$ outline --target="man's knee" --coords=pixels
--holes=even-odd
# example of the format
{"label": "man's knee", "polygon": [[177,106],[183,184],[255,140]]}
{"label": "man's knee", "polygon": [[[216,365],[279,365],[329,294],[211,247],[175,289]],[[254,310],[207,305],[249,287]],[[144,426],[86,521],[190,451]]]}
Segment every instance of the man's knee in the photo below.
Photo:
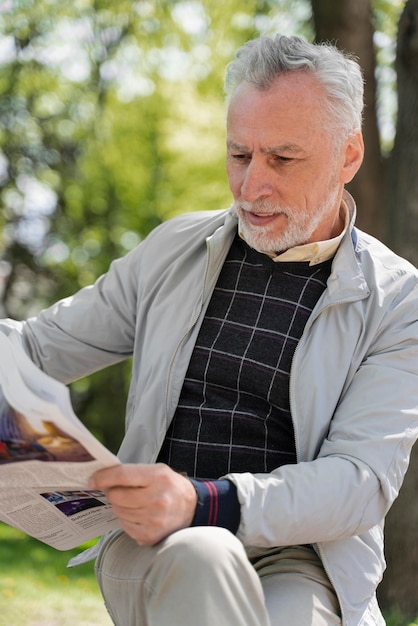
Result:
{"label": "man's knee", "polygon": [[250,562],[240,541],[227,530],[215,527],[196,527],[177,531],[154,547],[143,547],[138,545],[122,532],[110,538],[99,557],[96,568],[98,580],[109,611],[115,623],[124,626],[134,624],[169,624],[175,616],[175,623],[192,623],[228,625],[234,623],[252,626],[264,626],[268,622],[260,580]]}
{"label": "man's knee", "polygon": [[218,568],[226,565],[237,564],[242,560],[247,561],[246,553],[241,543],[235,536],[225,529],[216,527],[194,527],[177,531],[165,540],[158,554],[165,559],[174,559],[183,570],[201,564],[206,568],[211,567]]}
{"label": "man's knee", "polygon": [[193,527],[177,531],[155,546],[140,546],[123,532],[119,531],[109,538],[102,550],[96,563],[96,572],[119,579],[145,578],[149,574],[150,570],[160,565],[164,568],[175,567],[183,576],[193,571],[197,576],[200,570],[199,565],[205,568],[207,578],[210,569],[217,570],[231,566],[240,567],[247,559],[245,551],[240,541],[231,533],[225,529],[216,527]]}

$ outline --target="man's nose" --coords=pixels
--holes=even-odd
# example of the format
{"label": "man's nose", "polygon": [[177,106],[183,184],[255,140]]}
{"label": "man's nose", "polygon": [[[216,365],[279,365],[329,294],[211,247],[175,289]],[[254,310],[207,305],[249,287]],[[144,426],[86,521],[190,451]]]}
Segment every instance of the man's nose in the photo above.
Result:
{"label": "man's nose", "polygon": [[252,202],[261,198],[271,197],[273,191],[273,187],[271,178],[272,174],[267,165],[262,163],[258,163],[254,160],[252,160],[247,167],[241,186],[241,198],[245,201]]}

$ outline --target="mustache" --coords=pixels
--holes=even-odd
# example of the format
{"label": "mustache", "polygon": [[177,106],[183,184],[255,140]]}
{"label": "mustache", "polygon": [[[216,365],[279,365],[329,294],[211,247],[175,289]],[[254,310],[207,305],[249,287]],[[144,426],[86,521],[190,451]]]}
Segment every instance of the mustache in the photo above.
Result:
{"label": "mustache", "polygon": [[281,213],[287,215],[292,212],[288,208],[277,204],[265,199],[260,199],[252,202],[246,201],[235,202],[235,206],[236,210],[241,210],[241,211],[254,213],[260,215],[266,214],[267,215],[277,214]]}

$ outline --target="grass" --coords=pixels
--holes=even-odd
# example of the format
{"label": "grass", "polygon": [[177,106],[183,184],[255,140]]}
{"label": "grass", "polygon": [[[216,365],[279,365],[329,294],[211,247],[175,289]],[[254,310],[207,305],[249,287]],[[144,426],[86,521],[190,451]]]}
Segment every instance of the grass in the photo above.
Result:
{"label": "grass", "polygon": [[96,581],[92,563],[69,569],[66,566],[69,559],[81,551],[78,549],[61,552],[49,547],[44,544],[29,537],[17,530],[0,523],[0,626],[75,626],[111,626],[112,623],[105,609]]}
{"label": "grass", "polygon": [[[0,626],[111,626],[112,623],[104,607],[103,601],[96,582],[92,563],[69,569],[66,566],[69,559],[80,552],[80,549],[61,552],[47,546],[0,522]],[[405,620],[399,613],[394,612],[386,616],[387,626],[418,626],[418,621]]]}

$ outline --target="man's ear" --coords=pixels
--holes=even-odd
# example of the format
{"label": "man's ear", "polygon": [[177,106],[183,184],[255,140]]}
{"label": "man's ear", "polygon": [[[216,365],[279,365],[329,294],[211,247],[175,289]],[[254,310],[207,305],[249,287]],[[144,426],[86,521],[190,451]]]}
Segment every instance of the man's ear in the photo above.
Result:
{"label": "man's ear", "polygon": [[352,180],[359,169],[362,163],[364,155],[364,144],[361,131],[357,131],[352,134],[346,139],[343,149],[343,164],[341,170],[341,180],[344,184],[348,183]]}

